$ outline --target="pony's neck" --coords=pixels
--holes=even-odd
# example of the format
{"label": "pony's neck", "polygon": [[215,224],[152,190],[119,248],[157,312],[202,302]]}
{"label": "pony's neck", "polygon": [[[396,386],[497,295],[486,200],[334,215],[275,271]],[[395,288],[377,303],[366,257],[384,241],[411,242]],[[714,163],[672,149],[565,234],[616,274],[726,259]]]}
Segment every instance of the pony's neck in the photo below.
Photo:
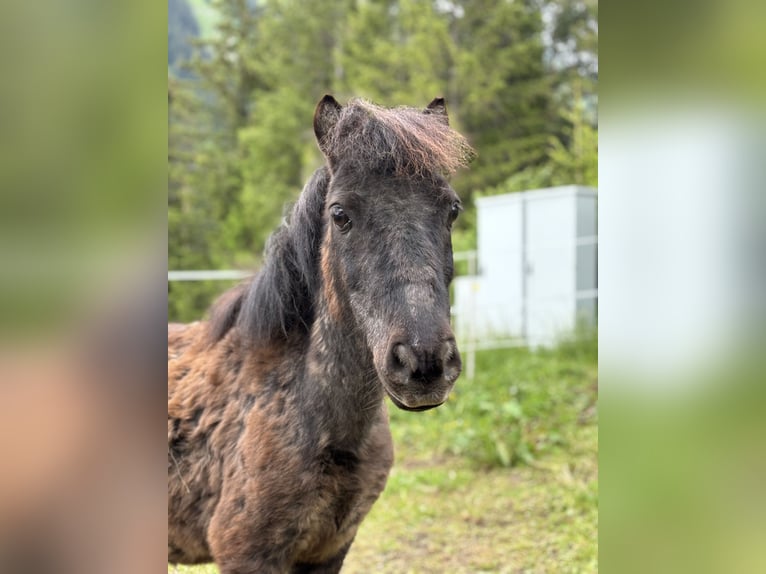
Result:
{"label": "pony's neck", "polygon": [[317,302],[317,313],[311,330],[307,365],[308,377],[314,402],[324,418],[322,427],[331,434],[333,442],[352,448],[354,444],[364,439],[370,427],[380,415],[384,393],[372,360],[372,356],[363,334],[356,327],[333,317],[329,310],[328,299],[322,289]]}

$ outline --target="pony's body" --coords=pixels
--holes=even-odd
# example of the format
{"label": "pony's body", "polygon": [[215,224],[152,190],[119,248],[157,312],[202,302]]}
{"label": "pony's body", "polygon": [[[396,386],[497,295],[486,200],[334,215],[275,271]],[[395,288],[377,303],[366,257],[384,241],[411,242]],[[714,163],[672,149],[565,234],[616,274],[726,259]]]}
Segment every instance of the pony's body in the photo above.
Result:
{"label": "pony's body", "polygon": [[[217,353],[203,355],[192,351],[206,337],[204,324],[196,323],[170,337],[171,368],[170,375],[169,429],[172,450],[169,472],[169,562],[191,563],[217,561],[234,571],[268,572],[302,564],[340,564],[358,526],[385,485],[393,456],[385,402],[365,396],[365,404],[338,404],[323,388],[324,376],[310,374],[312,362],[306,359],[296,366],[295,357],[307,357],[301,341],[285,341],[280,348],[256,349],[239,367],[232,362],[241,341],[233,330],[217,346]],[[279,549],[271,564],[237,565],[235,556],[260,551],[267,556]],[[360,420],[352,437],[340,425],[328,424],[328,413],[335,411],[338,421],[352,415]],[[323,372],[339,382],[353,374]],[[172,384],[188,379],[192,384]]]}
{"label": "pony's body", "polygon": [[[460,362],[448,322],[447,284],[451,278],[450,218],[457,198],[437,173],[414,173],[411,168],[448,169],[437,160],[389,164],[392,155],[377,165],[369,152],[363,161],[329,138],[350,138],[377,108],[358,104],[345,110],[327,96],[318,107],[314,128],[329,165],[317,171],[305,187],[289,221],[271,239],[264,268],[254,280],[225,294],[211,311],[211,321],[169,326],[168,481],[168,562],[177,563],[217,562],[223,574],[274,572],[337,572],[362,520],[384,487],[394,457],[384,397],[387,393],[399,407],[414,411],[441,405],[459,374]],[[393,212],[404,207],[417,209],[406,221],[390,218]],[[401,137],[420,136],[420,119],[414,118],[417,125]],[[441,112],[441,103],[428,107],[425,115]],[[432,141],[414,151],[434,152]],[[394,133],[402,120],[393,119]],[[453,132],[435,128],[446,137]],[[399,159],[411,160],[404,152]]]}

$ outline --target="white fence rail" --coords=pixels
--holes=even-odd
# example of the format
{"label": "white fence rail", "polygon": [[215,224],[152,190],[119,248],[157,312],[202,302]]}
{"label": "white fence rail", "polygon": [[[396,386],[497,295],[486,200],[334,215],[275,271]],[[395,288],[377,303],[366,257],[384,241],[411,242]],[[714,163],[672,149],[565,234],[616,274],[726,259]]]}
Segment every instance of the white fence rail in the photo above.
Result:
{"label": "white fence rail", "polygon": [[253,272],[249,272],[236,270],[195,270],[191,271],[168,271],[168,282],[179,281],[191,281],[214,280],[239,280],[247,278],[253,275]]}

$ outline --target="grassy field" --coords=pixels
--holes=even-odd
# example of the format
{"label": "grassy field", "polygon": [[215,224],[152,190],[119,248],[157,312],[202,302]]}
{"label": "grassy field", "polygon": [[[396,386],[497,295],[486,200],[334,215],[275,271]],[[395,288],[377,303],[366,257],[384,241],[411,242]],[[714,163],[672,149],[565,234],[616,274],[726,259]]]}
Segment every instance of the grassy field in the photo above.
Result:
{"label": "grassy field", "polygon": [[[396,462],[387,487],[360,530],[344,565],[344,573],[463,573],[486,572],[509,573],[584,573],[597,571],[598,472],[597,465],[597,378],[595,337],[548,351],[506,350],[479,353],[477,360],[477,374],[474,381],[460,380],[448,404],[425,413],[407,413],[391,407],[391,423],[396,449]],[[179,567],[178,572],[186,574],[213,574],[219,572],[213,565],[193,568]]]}

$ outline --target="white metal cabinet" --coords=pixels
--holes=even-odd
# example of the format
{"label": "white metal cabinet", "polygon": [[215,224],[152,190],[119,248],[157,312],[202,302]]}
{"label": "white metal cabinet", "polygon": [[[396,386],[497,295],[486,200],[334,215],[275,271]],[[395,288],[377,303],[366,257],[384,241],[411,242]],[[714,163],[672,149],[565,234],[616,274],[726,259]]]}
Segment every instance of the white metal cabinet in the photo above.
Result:
{"label": "white metal cabinet", "polygon": [[566,186],[477,199],[477,252],[479,271],[477,275],[458,277],[455,283],[455,311],[458,336],[465,340],[480,341],[491,347],[493,341],[522,340],[531,346],[548,345],[574,329],[578,320],[595,321],[597,310],[597,247],[596,190],[577,186]]}

